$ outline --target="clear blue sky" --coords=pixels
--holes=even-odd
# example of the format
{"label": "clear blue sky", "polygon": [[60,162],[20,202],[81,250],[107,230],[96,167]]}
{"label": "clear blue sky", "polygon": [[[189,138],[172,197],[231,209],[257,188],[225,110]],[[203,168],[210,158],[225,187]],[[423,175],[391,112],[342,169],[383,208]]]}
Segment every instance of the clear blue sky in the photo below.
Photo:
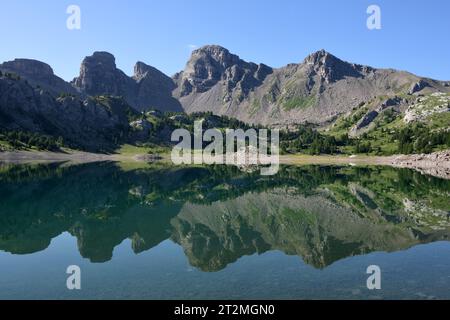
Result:
{"label": "clear blue sky", "polygon": [[[116,0],[39,0],[0,0],[0,36],[1,42],[0,61],[11,60],[16,57],[37,59],[49,63],[58,75],[69,81],[77,75],[82,58],[98,50],[108,51],[116,55],[117,66],[130,75],[134,64],[138,59],[154,66],[170,76],[183,68],[190,54],[190,45],[220,44],[247,61],[263,62],[276,68],[289,63],[302,61],[307,54],[322,48],[345,60],[377,67],[391,67],[442,80],[450,80],[450,0],[409,1],[395,0],[331,0],[327,1],[277,0],[229,0],[225,1],[205,0],[130,0],[126,1]],[[382,16],[382,29],[370,31],[366,26],[366,9],[371,4],[380,5]],[[81,7],[81,30],[71,31],[66,28],[66,9],[71,3]]]}

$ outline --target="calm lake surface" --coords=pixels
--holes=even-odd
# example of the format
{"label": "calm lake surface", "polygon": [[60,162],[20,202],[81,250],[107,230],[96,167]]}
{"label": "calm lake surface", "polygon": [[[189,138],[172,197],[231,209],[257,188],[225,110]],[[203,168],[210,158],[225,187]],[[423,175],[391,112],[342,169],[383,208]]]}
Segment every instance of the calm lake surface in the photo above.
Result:
{"label": "calm lake surface", "polygon": [[[72,166],[62,164],[38,165],[0,165],[0,298],[51,299],[172,299],[333,299],[450,299],[450,181],[426,176],[412,170],[381,167],[363,167],[283,166],[277,175],[270,177],[225,166],[191,167],[170,167],[158,164],[145,169],[124,169],[113,163],[99,163]],[[366,268],[377,264],[381,269],[381,290],[368,290]],[[81,290],[67,290],[68,265],[78,265],[81,269]]]}

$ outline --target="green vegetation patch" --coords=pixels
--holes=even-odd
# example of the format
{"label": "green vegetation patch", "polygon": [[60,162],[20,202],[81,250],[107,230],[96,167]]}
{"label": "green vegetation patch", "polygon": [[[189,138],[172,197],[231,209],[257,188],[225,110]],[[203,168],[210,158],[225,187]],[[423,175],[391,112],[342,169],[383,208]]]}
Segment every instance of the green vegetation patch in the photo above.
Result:
{"label": "green vegetation patch", "polygon": [[254,115],[261,107],[261,103],[260,100],[256,99],[253,99],[253,100],[250,106],[250,115]]}
{"label": "green vegetation patch", "polygon": [[304,97],[297,96],[293,97],[284,101],[283,106],[284,110],[289,111],[295,109],[305,109],[314,105],[316,101],[316,98],[312,95]]}
{"label": "green vegetation patch", "polygon": [[0,130],[0,150],[8,151],[11,150],[34,150],[57,151],[61,151],[62,146],[65,146],[64,141],[62,137],[55,137],[38,133],[33,133],[25,131],[20,131],[16,130],[12,131]]}

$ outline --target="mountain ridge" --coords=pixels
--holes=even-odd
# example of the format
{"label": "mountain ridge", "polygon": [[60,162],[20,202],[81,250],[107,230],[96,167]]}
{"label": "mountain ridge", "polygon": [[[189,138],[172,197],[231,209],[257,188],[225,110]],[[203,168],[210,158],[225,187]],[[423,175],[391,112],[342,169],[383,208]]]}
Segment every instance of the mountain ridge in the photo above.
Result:
{"label": "mountain ridge", "polygon": [[121,96],[137,111],[147,110],[151,108],[166,111],[204,112],[211,111],[216,114],[234,117],[249,123],[269,125],[303,123],[307,122],[320,123],[350,111],[374,97],[382,95],[393,96],[399,93],[415,93],[425,90],[450,92],[447,82],[420,77],[408,72],[391,69],[383,69],[347,62],[322,49],[310,54],[301,63],[293,63],[277,68],[245,61],[225,48],[218,45],[207,45],[193,51],[184,69],[170,78],[156,68],[139,61],[135,65],[133,75],[129,76],[117,68],[114,56],[108,52],[97,51],[82,60],[80,74],[69,83],[56,76],[49,65],[36,60],[18,59],[0,64],[0,71],[13,72],[55,94],[57,91],[84,96],[108,95]]}

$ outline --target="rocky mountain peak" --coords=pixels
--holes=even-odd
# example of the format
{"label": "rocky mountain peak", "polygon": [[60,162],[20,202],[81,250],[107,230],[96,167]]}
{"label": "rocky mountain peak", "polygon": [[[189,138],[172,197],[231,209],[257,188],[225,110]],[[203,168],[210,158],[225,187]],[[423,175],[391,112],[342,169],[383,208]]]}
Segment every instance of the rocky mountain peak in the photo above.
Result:
{"label": "rocky mountain peak", "polygon": [[146,110],[150,108],[155,108],[163,110],[180,111],[181,107],[178,101],[172,97],[172,91],[175,85],[172,79],[153,67],[139,61],[135,64],[134,71],[134,75],[130,77],[116,67],[115,58],[113,55],[107,52],[95,52],[90,56],[86,57],[81,64],[80,73],[79,77],[75,78],[72,83],[79,91],[92,96],[103,95],[122,96],[128,104],[137,110]]}
{"label": "rocky mountain peak", "polygon": [[330,53],[323,49],[321,49],[309,55],[305,58],[304,63],[309,64],[318,65],[329,64],[333,61],[338,62],[344,62],[339,59]]}
{"label": "rocky mountain peak", "polygon": [[[245,93],[264,79],[266,75],[272,72],[271,68],[264,65],[260,65],[242,60],[236,55],[229,52],[229,50],[217,45],[207,45],[193,51],[191,57],[182,73],[176,76],[180,86],[180,96],[185,96],[191,93],[199,93],[206,92],[219,82],[223,81],[226,86],[226,90],[229,94],[236,86],[241,91]],[[229,95],[224,99],[226,100],[231,97]]]}
{"label": "rocky mountain peak", "polygon": [[126,76],[122,71],[116,68],[115,57],[111,54],[107,52],[94,52],[93,55],[86,57],[81,64],[79,77],[75,78],[72,83],[75,87],[89,95],[97,95],[101,94],[114,95],[120,95],[129,88],[131,79]]}
{"label": "rocky mountain peak", "polygon": [[96,51],[98,52],[94,52],[92,56],[90,56],[86,57],[82,63],[82,65],[95,66],[101,66],[106,69],[115,69],[116,67],[115,61],[115,57],[110,53],[102,51]]}
{"label": "rocky mountain peak", "polygon": [[232,54],[225,48],[218,45],[206,45],[192,52],[191,58],[189,62],[195,62],[207,60],[210,62],[216,62],[224,68],[226,68],[241,61],[237,55]]}
{"label": "rocky mountain peak", "polygon": [[347,76],[357,78],[361,76],[361,72],[364,68],[361,66],[349,63],[342,60],[331,54],[322,48],[321,50],[315,52],[306,57],[303,64],[307,66],[311,69],[311,72],[316,74],[326,83],[330,83],[335,82],[342,79]]}
{"label": "rocky mountain peak", "polygon": [[14,73],[27,80],[32,86],[44,89],[54,96],[57,96],[63,93],[77,94],[77,91],[68,83],[54,74],[53,69],[47,64],[43,62],[31,59],[14,59],[16,60],[5,62],[0,65],[0,69],[4,72]]}
{"label": "rocky mountain peak", "polygon": [[16,60],[5,62],[0,65],[0,69],[10,70],[19,74],[24,75],[30,75],[43,77],[44,76],[50,76],[54,75],[53,70],[49,65],[43,62],[31,59],[14,59]]}
{"label": "rocky mountain peak", "polygon": [[163,74],[163,73],[155,68],[140,61],[139,61],[135,64],[134,68],[134,72],[133,79],[139,82],[140,81],[144,78],[148,76],[153,76],[157,74],[166,78],[168,77]]}
{"label": "rocky mountain peak", "polygon": [[194,88],[198,91],[202,92],[207,90],[220,80],[225,72],[226,69],[234,65],[245,64],[237,55],[233,55],[226,49],[220,46],[214,45],[208,45],[193,51],[190,59],[187,64],[183,73],[183,80],[185,88],[190,92],[190,88]]}
{"label": "rocky mountain peak", "polygon": [[66,96],[61,93],[69,93],[81,99],[91,96],[120,96],[132,107],[139,111],[156,109],[164,111],[184,111],[188,113],[206,111],[229,116],[251,123],[258,123],[274,125],[288,125],[307,122],[323,123],[361,106],[379,96],[390,96],[410,89],[409,93],[442,91],[449,92],[449,84],[428,79],[423,79],[407,72],[401,72],[390,69],[377,69],[344,61],[322,49],[307,56],[302,63],[289,65],[275,69],[265,65],[245,61],[225,48],[217,45],[207,45],[193,51],[191,56],[184,69],[171,78],[150,65],[140,61],[135,64],[133,76],[129,76],[117,68],[115,58],[112,54],[102,51],[95,52],[82,61],[79,76],[69,83],[53,74],[52,68],[48,65],[38,61],[26,59],[18,59],[0,64],[0,69],[4,73],[15,73],[28,82],[32,88],[49,93],[54,97]]}
{"label": "rocky mountain peak", "polygon": [[183,110],[180,104],[176,99],[172,97],[172,92],[175,87],[174,81],[169,77],[157,69],[138,60],[134,67],[134,73],[132,80],[134,81],[133,90],[127,95],[128,99],[133,106],[139,110],[146,110],[150,108],[156,108],[162,110],[179,111]]}
{"label": "rocky mountain peak", "polygon": [[90,91],[89,87],[95,84],[91,83],[94,77],[99,77],[95,80],[103,80],[107,77],[111,77],[116,71],[115,57],[111,54],[107,52],[95,52],[90,56],[84,58],[81,64],[80,70],[80,74],[78,78],[74,79],[74,85],[80,89]]}

